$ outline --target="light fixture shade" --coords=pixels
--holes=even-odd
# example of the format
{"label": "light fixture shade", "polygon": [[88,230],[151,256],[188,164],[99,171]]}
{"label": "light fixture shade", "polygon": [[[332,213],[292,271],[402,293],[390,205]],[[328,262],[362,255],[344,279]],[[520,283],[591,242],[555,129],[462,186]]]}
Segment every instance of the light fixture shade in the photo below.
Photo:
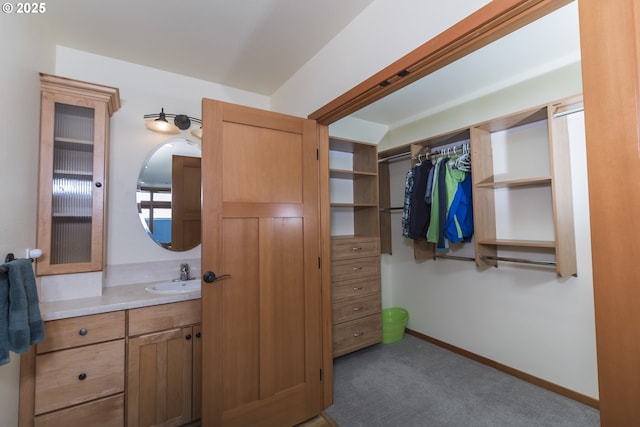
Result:
{"label": "light fixture shade", "polygon": [[194,137],[196,137],[200,139],[202,139],[202,127],[200,127],[192,130],[191,133]]}
{"label": "light fixture shade", "polygon": [[[188,130],[193,122],[200,124],[202,120],[182,114],[175,114],[165,113],[162,107],[160,114],[148,114],[143,117],[146,119],[145,125],[148,129],[157,132],[167,134],[177,134],[184,130]],[[192,131],[192,134],[197,137],[201,138],[196,131]],[[173,119],[173,123],[171,123],[166,119],[168,117]]]}
{"label": "light fixture shade", "polygon": [[148,129],[153,131],[168,134],[175,134],[179,133],[178,127],[173,124],[169,123],[165,118],[159,118],[154,120],[148,120],[144,123]]}

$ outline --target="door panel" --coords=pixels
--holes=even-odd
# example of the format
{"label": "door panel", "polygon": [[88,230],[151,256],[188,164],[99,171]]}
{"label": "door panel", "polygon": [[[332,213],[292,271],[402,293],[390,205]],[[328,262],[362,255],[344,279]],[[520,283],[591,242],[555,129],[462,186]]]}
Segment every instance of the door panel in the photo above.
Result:
{"label": "door panel", "polygon": [[203,212],[202,269],[232,276],[203,286],[202,293],[203,316],[203,426],[284,426],[293,425],[317,415],[321,408],[321,386],[320,377],[322,338],[320,302],[319,175],[315,121],[204,99],[203,104]]}
{"label": "door panel", "polygon": [[173,155],[172,160],[172,198],[171,207],[172,211],[171,222],[171,250],[182,251],[191,249],[200,244],[201,232],[201,158]]}
{"label": "door panel", "polygon": [[270,129],[251,127],[244,124],[230,123],[224,123],[224,130],[223,165],[230,170],[235,171],[236,176],[223,180],[223,198],[225,202],[261,202],[274,203],[278,202],[301,203],[302,199],[302,152],[301,135]]}

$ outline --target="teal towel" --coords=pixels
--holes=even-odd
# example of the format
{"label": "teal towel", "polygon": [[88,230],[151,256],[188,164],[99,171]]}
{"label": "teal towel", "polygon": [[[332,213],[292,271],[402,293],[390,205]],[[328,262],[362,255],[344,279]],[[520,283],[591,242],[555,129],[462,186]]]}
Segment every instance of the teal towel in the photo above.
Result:
{"label": "teal towel", "polygon": [[5,348],[16,353],[24,353],[28,351],[30,345],[44,341],[44,327],[39,308],[39,303],[35,279],[30,259],[17,259],[3,265],[8,268],[8,299],[3,300],[0,293],[0,307],[1,317],[7,320],[6,343],[4,341],[4,334],[0,330],[0,364],[9,362],[5,358],[3,352]]}
{"label": "teal towel", "polygon": [[0,273],[0,366],[10,362],[8,334],[9,310],[9,286],[8,273]]}

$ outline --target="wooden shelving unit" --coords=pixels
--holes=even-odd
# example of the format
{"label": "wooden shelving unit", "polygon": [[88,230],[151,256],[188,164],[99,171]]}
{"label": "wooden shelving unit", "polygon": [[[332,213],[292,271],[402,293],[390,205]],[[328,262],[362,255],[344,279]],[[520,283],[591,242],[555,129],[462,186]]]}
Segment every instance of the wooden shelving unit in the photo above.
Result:
{"label": "wooden shelving unit", "polygon": [[[347,234],[331,232],[331,259],[333,356],[338,357],[364,347],[380,342],[382,333],[380,259],[378,179],[377,145],[331,137],[329,137],[329,150],[340,154],[342,158],[339,166],[329,163],[329,180],[346,180],[352,187],[348,196],[349,201],[344,201],[346,194],[331,194],[331,205],[332,214],[337,211],[346,212],[353,223],[353,230]],[[343,186],[342,193],[347,192]]]}
{"label": "wooden shelving unit", "polygon": [[[555,263],[557,275],[564,277],[577,274],[568,130],[566,113],[582,109],[582,96],[575,96],[511,114],[382,152],[379,157],[386,158],[406,154],[415,165],[417,154],[470,140],[472,164],[474,224],[474,256],[478,267],[497,266],[500,258],[500,251],[530,254],[533,262],[539,254],[544,255],[541,264]],[[382,227],[380,236],[384,253],[391,253],[390,214],[384,208],[379,214]],[[421,260],[433,258],[435,253],[434,245],[425,241],[414,240],[414,257]],[[380,177],[381,199],[385,208],[389,208],[389,184],[388,165],[382,163]]]}

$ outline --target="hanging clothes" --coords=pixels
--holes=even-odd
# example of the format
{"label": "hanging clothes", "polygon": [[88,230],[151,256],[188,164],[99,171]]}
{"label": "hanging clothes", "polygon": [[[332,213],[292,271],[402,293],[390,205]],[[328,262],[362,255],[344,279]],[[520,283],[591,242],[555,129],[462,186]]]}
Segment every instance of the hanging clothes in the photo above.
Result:
{"label": "hanging clothes", "polygon": [[405,192],[403,209],[402,220],[402,233],[403,237],[409,237],[409,224],[411,213],[411,202],[413,190],[414,180],[414,166],[407,171],[405,182]]}
{"label": "hanging clothes", "polygon": [[448,193],[451,200],[447,215],[447,219],[444,228],[445,237],[452,243],[465,242],[470,242],[474,230],[473,223],[472,192],[471,174],[451,168],[451,183],[455,182],[455,187],[452,194]]}
{"label": "hanging clothes", "polygon": [[472,202],[471,163],[470,153],[467,147],[463,147],[462,154],[458,156],[454,148],[452,158],[445,156],[438,158],[436,162],[423,161],[409,169],[405,182],[405,196],[402,223],[403,236],[416,240],[424,239],[435,244],[436,250],[441,251],[448,249],[448,243],[469,242],[473,234],[473,215]]}
{"label": "hanging clothes", "polygon": [[[438,159],[435,167],[432,193],[431,218],[427,235],[427,240],[436,245],[436,250],[441,251],[448,249],[448,242],[455,243],[470,240],[473,234],[473,219],[471,181],[471,174],[462,169],[467,169],[469,160],[468,155],[464,162],[459,162],[458,158],[452,159],[445,157]],[[465,165],[460,169],[456,166]]]}
{"label": "hanging clothes", "polygon": [[431,210],[429,226],[427,234],[427,241],[438,244],[440,236],[440,224],[444,224],[446,217],[446,210],[443,218],[441,211],[443,205],[445,210],[446,208],[446,190],[444,186],[444,178],[446,171],[445,167],[446,163],[445,158],[441,157],[436,161],[432,187],[431,203]]}
{"label": "hanging clothes", "polygon": [[429,161],[424,161],[414,166],[414,184],[410,202],[411,210],[411,214],[409,222],[409,232],[408,237],[415,240],[425,239],[430,218],[430,204],[426,203],[424,195],[427,187],[427,180],[430,172],[434,165]]}

